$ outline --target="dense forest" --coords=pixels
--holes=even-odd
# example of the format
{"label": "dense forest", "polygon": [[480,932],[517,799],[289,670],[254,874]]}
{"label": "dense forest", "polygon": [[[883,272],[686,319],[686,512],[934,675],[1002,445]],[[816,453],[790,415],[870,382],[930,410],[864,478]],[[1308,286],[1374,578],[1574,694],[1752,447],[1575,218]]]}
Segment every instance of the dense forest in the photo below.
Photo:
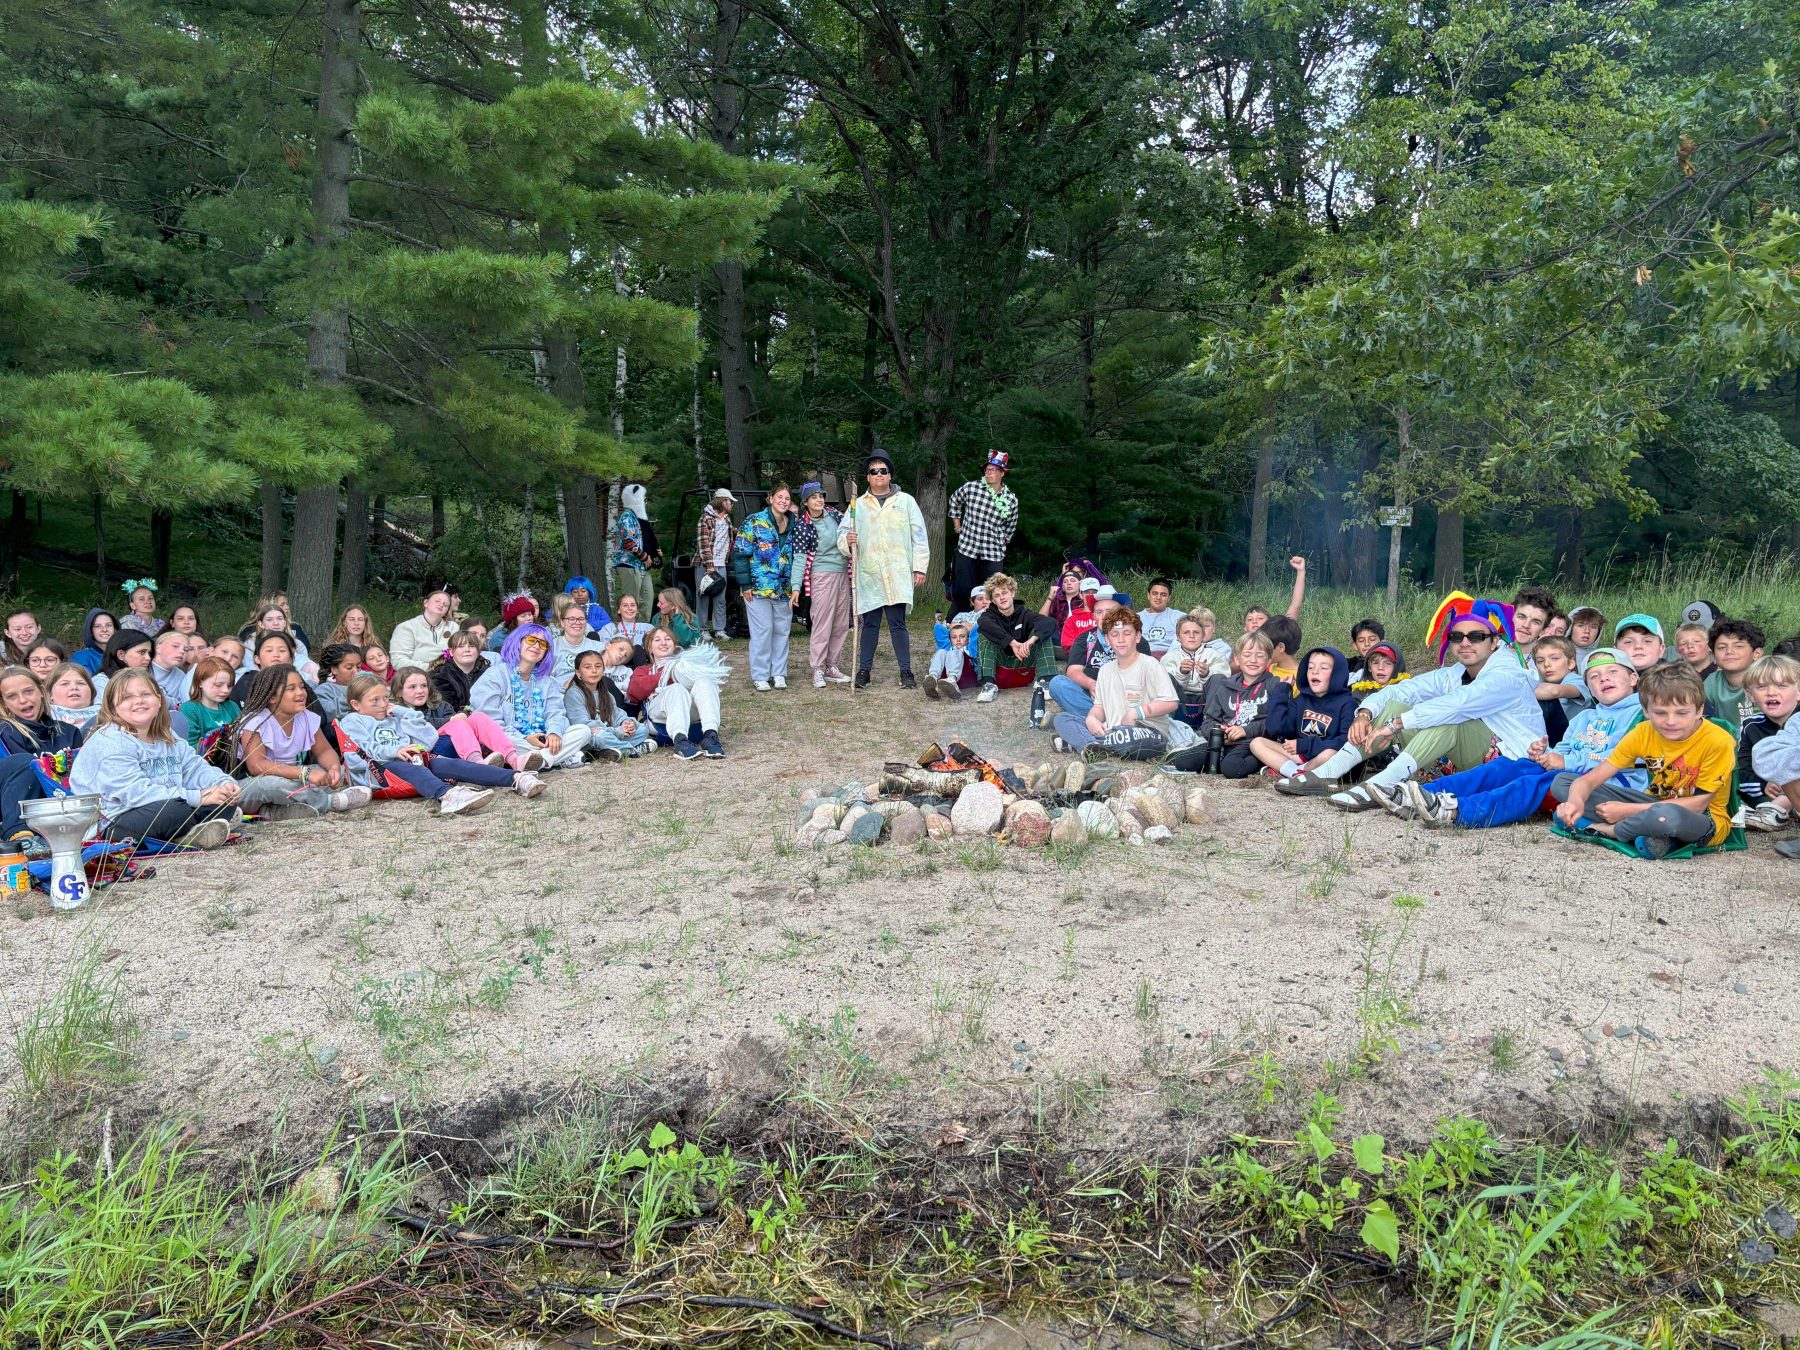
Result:
{"label": "dense forest", "polygon": [[1412,576],[1449,584],[1473,567],[1578,581],[1603,562],[1800,549],[1800,29],[1791,0],[1438,0],[654,0],[622,5],[541,0],[5,0],[0,40],[0,511],[0,591],[11,589],[45,501],[148,518],[152,570],[185,574],[169,543],[181,515],[232,517],[302,621],[317,626],[337,599],[406,580],[388,563],[399,501],[430,503],[406,531],[413,561],[502,589],[535,570],[603,575],[619,483],[642,476],[668,528],[684,491],[855,470],[876,444],[894,454],[941,547],[945,499],[994,445],[1011,451],[1026,520],[1013,562],[1040,568],[1067,548],[1196,577],[1262,576],[1282,553],[1306,550],[1321,582],[1380,585],[1393,541]]}

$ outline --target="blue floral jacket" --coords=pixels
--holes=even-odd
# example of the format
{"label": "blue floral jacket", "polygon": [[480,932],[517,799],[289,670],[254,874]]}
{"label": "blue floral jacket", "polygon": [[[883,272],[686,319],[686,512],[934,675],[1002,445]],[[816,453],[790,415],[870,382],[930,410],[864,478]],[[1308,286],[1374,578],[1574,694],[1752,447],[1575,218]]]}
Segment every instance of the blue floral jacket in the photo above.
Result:
{"label": "blue floral jacket", "polygon": [[785,596],[789,592],[793,555],[792,539],[795,517],[790,513],[786,532],[778,532],[770,510],[765,509],[748,517],[736,535],[735,550],[738,555],[750,557],[751,577],[750,593],[758,597],[776,598]]}

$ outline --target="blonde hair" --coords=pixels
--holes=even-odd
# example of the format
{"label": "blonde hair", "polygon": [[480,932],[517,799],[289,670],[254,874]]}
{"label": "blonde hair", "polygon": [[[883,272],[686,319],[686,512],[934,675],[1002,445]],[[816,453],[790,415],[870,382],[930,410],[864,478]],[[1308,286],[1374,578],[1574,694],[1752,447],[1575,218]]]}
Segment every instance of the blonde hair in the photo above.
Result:
{"label": "blonde hair", "polygon": [[375,689],[388,687],[386,681],[381,677],[372,673],[364,672],[353,677],[347,687],[347,699],[353,706]]}
{"label": "blonde hair", "polygon": [[[658,599],[667,601],[675,614],[679,614],[691,626],[698,626],[695,616],[687,604],[683,592],[677,587],[667,587],[658,593]],[[657,627],[672,628],[672,617],[667,614],[658,614]]]}
{"label": "blonde hair", "polygon": [[1209,624],[1217,628],[1217,619],[1215,613],[1210,609],[1202,605],[1197,605],[1187,611],[1187,617],[1203,624]]}
{"label": "blonde hair", "polygon": [[[38,713],[40,720],[48,716],[48,696],[46,688],[27,667],[15,665],[0,669],[0,690],[8,682],[17,678],[26,679],[37,691],[40,699]],[[7,709],[4,704],[0,702],[0,722],[11,727],[33,745],[38,744],[37,736]]]}
{"label": "blonde hair", "polygon": [[342,611],[326,640],[326,645],[337,643],[349,643],[360,645],[347,631],[347,621],[352,611],[361,613],[364,621],[365,641],[374,638],[375,630],[372,617],[364,606],[357,604],[350,604]]}
{"label": "blonde hair", "polygon": [[1019,588],[1015,579],[1005,572],[995,572],[989,576],[983,584],[984,590],[991,598],[994,591],[1002,588],[1011,590],[1016,594]]}
{"label": "blonde hair", "polygon": [[1776,685],[1789,686],[1800,686],[1800,659],[1777,654],[1772,654],[1758,659],[1746,669],[1741,685],[1747,690]]}
{"label": "blonde hair", "polygon": [[1275,645],[1272,639],[1260,629],[1255,631],[1241,634],[1232,645],[1233,656],[1240,656],[1245,649],[1251,646],[1256,646],[1267,656],[1272,657]]}
{"label": "blonde hair", "polygon": [[140,735],[135,729],[123,722],[117,710],[127,688],[139,683],[145,684],[156,694],[158,701],[158,712],[142,733],[142,738],[155,741],[173,742],[177,740],[173,731],[169,705],[156,681],[145,671],[127,668],[112,676],[105,689],[100,710],[95,719],[94,727],[96,731],[105,726],[115,726],[130,735]]}
{"label": "blonde hair", "polygon": [[285,599],[285,592],[268,592],[261,596],[246,620],[245,626],[255,628],[260,626],[260,619],[267,610],[273,608],[280,609],[291,625],[292,617]]}

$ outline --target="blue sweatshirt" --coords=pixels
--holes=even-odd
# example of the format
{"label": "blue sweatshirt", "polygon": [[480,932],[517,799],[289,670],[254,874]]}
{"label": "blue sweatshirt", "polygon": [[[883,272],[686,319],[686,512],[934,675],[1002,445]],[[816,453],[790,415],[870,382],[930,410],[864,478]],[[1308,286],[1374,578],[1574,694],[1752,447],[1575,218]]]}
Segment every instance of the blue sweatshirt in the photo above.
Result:
{"label": "blue sweatshirt", "polygon": [[345,761],[353,782],[370,787],[370,764],[384,764],[398,757],[401,750],[409,746],[417,746],[428,749],[438,741],[438,733],[426,717],[417,710],[394,705],[386,718],[378,720],[362,713],[352,712],[337,720],[341,735],[347,736],[357,749],[353,751],[346,750]]}
{"label": "blue sweatshirt", "polygon": [[197,808],[204,789],[229,780],[229,775],[203,761],[184,739],[162,742],[145,741],[119,727],[110,724],[90,734],[75,758],[69,785],[74,794],[99,794],[102,819],[109,823],[125,812],[178,798]]}
{"label": "blue sweatshirt", "polygon": [[[1296,668],[1296,684],[1299,691],[1280,714],[1281,726],[1273,715],[1267,733],[1272,739],[1284,740],[1291,736],[1296,742],[1295,758],[1304,762],[1326,751],[1340,749],[1345,743],[1360,700],[1349,689],[1349,664],[1344,654],[1334,647],[1320,646],[1309,650],[1301,656]],[[1306,678],[1311,659],[1316,653],[1328,656],[1332,663],[1331,675],[1324,694],[1314,694]]]}
{"label": "blue sweatshirt", "polygon": [[[1581,774],[1590,771],[1604,759],[1643,714],[1638,694],[1634,691],[1613,705],[1589,707],[1572,716],[1562,739],[1552,749],[1564,758],[1566,771]],[[1633,768],[1617,773],[1612,781],[1639,791],[1647,790],[1648,773],[1643,768]]]}

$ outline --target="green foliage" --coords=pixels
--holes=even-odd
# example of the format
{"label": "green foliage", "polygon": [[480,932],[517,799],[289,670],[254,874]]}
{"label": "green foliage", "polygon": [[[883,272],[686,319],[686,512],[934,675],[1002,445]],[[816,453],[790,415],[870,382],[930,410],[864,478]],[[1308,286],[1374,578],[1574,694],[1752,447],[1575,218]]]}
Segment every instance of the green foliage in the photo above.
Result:
{"label": "green foliage", "polygon": [[72,957],[60,984],[13,1029],[13,1048],[27,1094],[50,1103],[63,1103],[128,1079],[132,1071],[139,1027],[137,1017],[122,983],[122,967],[108,966],[105,952],[99,946],[85,946]]}

